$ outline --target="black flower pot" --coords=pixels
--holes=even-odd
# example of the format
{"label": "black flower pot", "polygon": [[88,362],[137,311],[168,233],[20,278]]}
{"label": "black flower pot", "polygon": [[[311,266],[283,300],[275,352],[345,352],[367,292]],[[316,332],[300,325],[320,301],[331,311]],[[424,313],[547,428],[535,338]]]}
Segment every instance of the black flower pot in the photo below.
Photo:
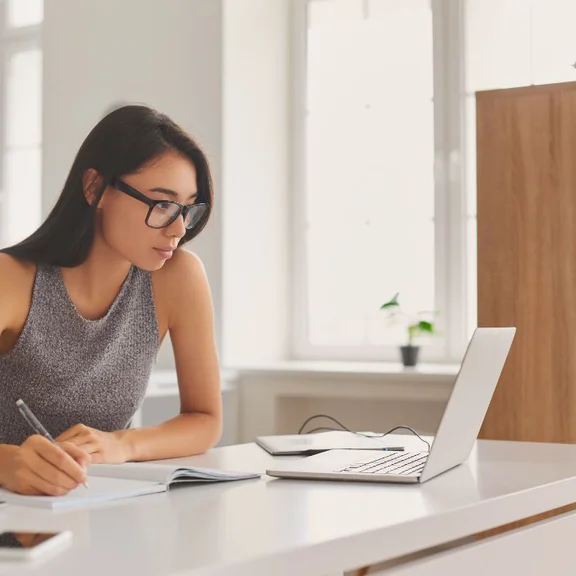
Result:
{"label": "black flower pot", "polygon": [[419,346],[406,345],[400,347],[403,365],[407,367],[412,367],[417,365],[419,352]]}

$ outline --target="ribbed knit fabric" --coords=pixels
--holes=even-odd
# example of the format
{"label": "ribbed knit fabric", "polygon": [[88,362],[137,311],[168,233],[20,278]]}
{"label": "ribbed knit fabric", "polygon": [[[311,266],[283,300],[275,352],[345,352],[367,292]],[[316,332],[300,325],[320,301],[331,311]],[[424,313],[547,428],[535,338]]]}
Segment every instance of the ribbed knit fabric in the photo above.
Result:
{"label": "ribbed knit fabric", "polygon": [[0,443],[20,444],[33,432],[16,407],[16,400],[22,398],[52,435],[56,436],[78,422],[105,432],[126,428],[143,399],[158,346],[158,329],[150,274],[133,266],[114,301],[104,316],[96,320],[88,320],[82,317],[69,297],[59,267],[38,265],[30,310],[23,330],[14,347],[4,355],[0,354]]}

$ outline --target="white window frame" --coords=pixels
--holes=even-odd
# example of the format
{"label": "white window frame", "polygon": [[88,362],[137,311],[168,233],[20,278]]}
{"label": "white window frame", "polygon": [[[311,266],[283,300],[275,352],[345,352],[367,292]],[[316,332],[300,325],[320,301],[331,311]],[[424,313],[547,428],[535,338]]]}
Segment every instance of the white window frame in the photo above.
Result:
{"label": "white window frame", "polygon": [[6,0],[0,0],[0,246],[4,246],[7,242],[4,204],[7,200],[5,160],[7,150],[6,133],[7,71],[10,57],[15,53],[35,49],[42,49],[42,23],[14,28],[7,28],[6,24],[7,6]]}
{"label": "white window frame", "polygon": [[[464,24],[463,0],[430,0],[433,12],[434,114],[435,178],[435,232],[436,236],[435,265],[435,280],[436,308],[442,312],[438,324],[443,336],[421,350],[423,362],[448,363],[459,362],[465,350],[470,329],[467,325],[467,275],[466,271],[467,221],[465,162]],[[305,204],[306,194],[305,186],[306,40],[307,31],[306,12],[308,0],[293,0],[291,4],[292,12],[292,89],[290,162],[292,167],[291,192],[291,219],[292,315],[291,356],[298,359],[318,360],[398,361],[398,346],[380,346],[368,345],[353,347],[315,346],[308,341],[307,316],[306,275],[307,265]]]}

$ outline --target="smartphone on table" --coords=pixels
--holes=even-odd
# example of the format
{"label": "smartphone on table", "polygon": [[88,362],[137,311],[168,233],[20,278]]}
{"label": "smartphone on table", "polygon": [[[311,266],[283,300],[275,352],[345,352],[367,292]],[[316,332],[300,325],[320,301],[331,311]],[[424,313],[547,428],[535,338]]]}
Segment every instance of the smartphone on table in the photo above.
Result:
{"label": "smartphone on table", "polygon": [[4,531],[0,532],[0,562],[16,560],[37,560],[48,557],[69,545],[72,540],[72,531],[23,531],[19,530],[17,531]]}

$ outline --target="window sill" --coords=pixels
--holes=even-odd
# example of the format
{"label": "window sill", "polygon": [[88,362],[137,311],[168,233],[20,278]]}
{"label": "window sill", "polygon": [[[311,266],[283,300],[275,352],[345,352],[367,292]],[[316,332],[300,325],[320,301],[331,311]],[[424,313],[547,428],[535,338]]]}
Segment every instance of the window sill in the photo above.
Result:
{"label": "window sill", "polygon": [[[335,384],[339,382],[355,382],[354,388],[357,393],[361,383],[374,384],[404,383],[425,384],[451,384],[457,375],[460,364],[434,364],[422,363],[415,367],[404,367],[400,363],[370,362],[312,361],[294,360],[273,362],[265,364],[228,367],[221,371],[221,387],[223,392],[235,389],[238,381],[245,383],[254,381],[269,382],[272,388],[275,382],[290,381],[294,385],[294,379],[310,382],[330,381]],[[178,393],[176,369],[157,369],[152,371],[146,397],[170,396]]]}
{"label": "window sill", "polygon": [[[177,373],[175,369],[154,369],[150,375],[148,389],[146,393],[147,398],[155,397],[170,396],[178,394],[178,384]],[[221,381],[221,388],[222,392],[233,391],[236,387],[237,372],[230,370],[222,370],[220,375]]]}
{"label": "window sill", "polygon": [[396,380],[427,381],[455,379],[461,364],[440,364],[422,363],[415,367],[404,367],[401,363],[371,362],[317,361],[304,361],[294,360],[277,362],[259,365],[235,366],[231,369],[241,377],[261,376],[301,376],[308,377],[321,376],[349,378],[351,376],[362,376]]}

